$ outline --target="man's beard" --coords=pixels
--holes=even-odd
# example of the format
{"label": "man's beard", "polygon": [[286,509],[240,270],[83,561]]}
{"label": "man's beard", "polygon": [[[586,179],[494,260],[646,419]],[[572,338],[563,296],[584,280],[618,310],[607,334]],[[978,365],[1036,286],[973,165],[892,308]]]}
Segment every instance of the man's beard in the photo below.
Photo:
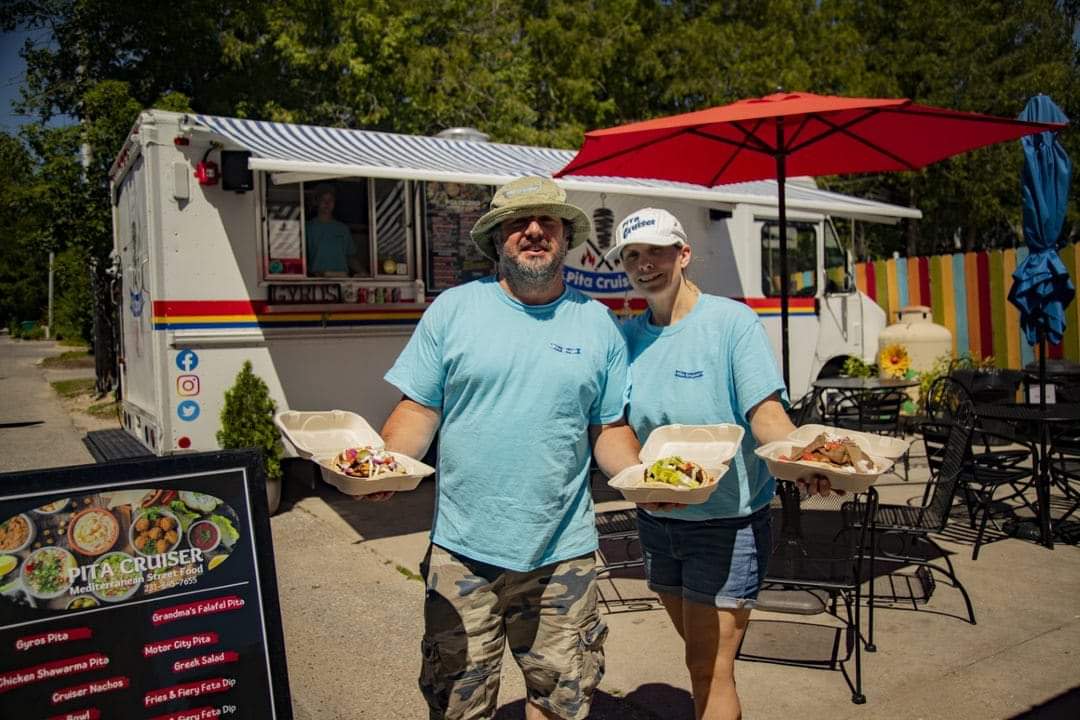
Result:
{"label": "man's beard", "polygon": [[567,254],[568,248],[568,243],[557,243],[551,260],[543,265],[523,262],[519,257],[512,257],[504,252],[500,254],[499,263],[500,275],[505,278],[511,287],[529,290],[538,290],[547,288],[556,278],[561,276],[563,263]]}

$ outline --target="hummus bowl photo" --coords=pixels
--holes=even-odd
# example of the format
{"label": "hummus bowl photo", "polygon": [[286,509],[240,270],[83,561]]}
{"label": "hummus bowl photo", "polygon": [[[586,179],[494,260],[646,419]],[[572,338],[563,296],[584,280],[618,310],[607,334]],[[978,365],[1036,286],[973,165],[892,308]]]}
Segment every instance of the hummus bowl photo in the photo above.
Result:
{"label": "hummus bowl photo", "polygon": [[90,557],[97,556],[111,549],[117,541],[120,531],[119,523],[111,512],[102,508],[89,508],[74,514],[68,524],[69,544],[74,551],[82,555]]}

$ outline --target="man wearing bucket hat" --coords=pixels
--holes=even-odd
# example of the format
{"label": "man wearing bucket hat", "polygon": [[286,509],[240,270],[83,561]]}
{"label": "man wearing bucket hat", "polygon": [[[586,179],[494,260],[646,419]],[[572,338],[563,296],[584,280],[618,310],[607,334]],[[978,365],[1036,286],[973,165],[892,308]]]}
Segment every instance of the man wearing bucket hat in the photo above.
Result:
{"label": "man wearing bucket hat", "polygon": [[[638,524],[649,587],[657,593],[685,644],[697,718],[738,718],[741,712],[734,680],[734,658],[764,577],[770,549],[769,506],[776,487],[763,462],[753,452],[755,444],[783,439],[794,429],[782,405],[787,394],[764,329],[754,312],[742,303],[702,293],[684,274],[693,256],[680,220],[664,209],[644,208],[627,216],[616,229],[615,243],[606,258],[620,257],[631,284],[648,301],[648,311],[624,325],[631,361],[630,425],[643,440],[657,427],[673,424],[701,425],[736,422],[746,430],[741,451],[735,455],[731,469],[705,503],[698,505],[651,504],[639,506]],[[828,494],[828,481],[815,475],[802,483],[810,492]]]}
{"label": "man wearing bucket hat", "polygon": [[495,715],[503,650],[507,641],[527,684],[526,718],[585,718],[604,667],[602,645],[607,629],[598,613],[593,554],[598,547],[589,481],[590,457],[610,476],[637,462],[638,441],[623,419],[627,390],[626,344],[608,309],[563,284],[563,261],[568,249],[584,241],[592,228],[585,213],[565,200],[565,192],[547,178],[527,177],[502,186],[470,234],[481,250],[498,264],[498,275],[445,290],[427,310],[386,379],[404,394],[381,432],[388,448],[420,458],[439,429],[437,499],[429,547],[421,567],[426,586],[421,688],[435,718],[489,718]]}

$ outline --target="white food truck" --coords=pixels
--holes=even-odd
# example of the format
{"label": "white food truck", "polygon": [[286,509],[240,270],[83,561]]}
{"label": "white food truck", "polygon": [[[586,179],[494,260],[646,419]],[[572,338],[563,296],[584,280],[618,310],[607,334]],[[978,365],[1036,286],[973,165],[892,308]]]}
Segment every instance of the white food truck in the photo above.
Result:
{"label": "white food truck", "polygon": [[[476,139],[413,136],[156,111],[142,112],[111,169],[115,251],[121,277],[121,381],[123,426],[156,455],[215,448],[224,396],[246,359],[267,384],[280,410],[352,410],[379,428],[399,396],[382,378],[408,339],[427,304],[446,288],[489,274],[493,267],[469,241],[469,228],[486,209],[495,187],[521,175],[550,175],[571,160],[571,151],[491,143]],[[566,282],[622,313],[637,312],[645,305],[630,293],[626,275],[603,259],[615,223],[642,206],[667,207],[684,223],[695,252],[689,275],[704,291],[739,299],[759,313],[779,354],[779,259],[775,183],[766,181],[707,188],[668,182],[593,178],[559,181],[569,199],[594,218],[595,233],[567,257]],[[821,373],[833,373],[848,355],[872,359],[886,319],[879,306],[854,289],[850,259],[831,223],[833,216],[883,224],[920,216],[919,211],[818,190],[807,180],[788,183],[791,395],[798,398]]]}

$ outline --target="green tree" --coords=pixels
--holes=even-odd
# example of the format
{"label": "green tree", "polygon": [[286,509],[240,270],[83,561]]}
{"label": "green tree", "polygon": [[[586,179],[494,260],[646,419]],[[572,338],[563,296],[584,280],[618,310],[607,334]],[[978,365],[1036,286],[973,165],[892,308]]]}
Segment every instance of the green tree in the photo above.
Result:
{"label": "green tree", "polygon": [[266,383],[254,373],[250,360],[245,362],[233,385],[225,394],[225,401],[220,415],[221,427],[216,436],[219,445],[224,449],[242,449],[255,448],[263,451],[267,480],[281,479],[280,459],[283,451],[279,433],[273,422],[276,405],[270,395]]}
{"label": "green tree", "polygon": [[[41,205],[58,202],[50,243],[76,242],[101,263],[108,225],[106,172],[138,110],[153,105],[244,117],[427,134],[455,125],[475,125],[496,140],[575,148],[589,129],[707,107],[784,88],[851,95],[896,96],[957,109],[1015,116],[1032,93],[1047,92],[1073,118],[1080,112],[1080,50],[1073,33],[1080,15],[1080,0],[878,0],[733,0],[722,3],[693,0],[455,0],[421,4],[406,0],[215,0],[169,5],[79,0],[9,0],[0,28],[50,28],[55,42],[23,48],[28,68],[22,108],[45,120],[62,113],[79,119],[84,129],[39,139],[71,161],[85,141],[94,160],[80,201],[45,193]],[[924,218],[900,229],[865,228],[866,251],[879,256],[899,249],[911,254],[953,249],[955,239],[968,248],[1014,244],[1019,236],[1019,152],[1011,143],[974,152],[918,172],[820,179],[829,188],[923,209]],[[38,156],[50,184],[63,163],[54,154]],[[1080,157],[1080,135],[1066,132],[1064,141],[1073,158]],[[1076,227],[1077,201],[1070,202],[1070,233]],[[82,216],[66,212],[83,202]]]}
{"label": "green tree", "polygon": [[34,229],[41,220],[32,203],[33,162],[30,150],[18,137],[0,132],[0,322],[6,324],[14,320],[38,320],[43,318],[47,299],[46,277],[48,256],[34,241]]}
{"label": "green tree", "polygon": [[[1017,116],[1032,94],[1048,93],[1071,118],[1080,111],[1080,66],[1074,34],[1080,3],[1049,0],[973,0],[961,4],[942,0],[886,0],[869,4],[855,0],[824,0],[822,8],[836,23],[853,27],[859,33],[851,50],[866,58],[865,90],[870,95],[905,97],[928,104],[1011,117]],[[917,223],[908,223],[903,241],[888,240],[888,232],[874,227],[870,244],[879,257],[900,249],[910,255],[1011,246],[1021,241],[1019,183],[1023,156],[1015,143],[1005,143],[967,153],[917,172],[825,179],[824,184],[831,189],[895,203],[919,206],[925,217]],[[1062,139],[1073,158],[1079,157],[1080,140],[1075,133],[1065,133]],[[1075,219],[1077,209],[1075,185],[1068,212]]]}

